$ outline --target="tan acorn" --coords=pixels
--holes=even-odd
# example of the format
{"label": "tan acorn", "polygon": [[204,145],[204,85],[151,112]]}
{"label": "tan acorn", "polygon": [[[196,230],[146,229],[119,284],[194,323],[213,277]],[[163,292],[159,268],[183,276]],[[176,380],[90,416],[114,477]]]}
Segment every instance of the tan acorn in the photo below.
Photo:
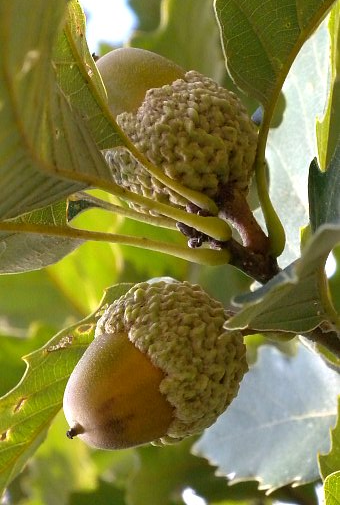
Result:
{"label": "tan acorn", "polygon": [[78,436],[91,446],[106,449],[120,449],[147,443],[162,444],[174,442],[199,432],[211,425],[226,408],[237,394],[240,382],[247,368],[243,338],[239,331],[225,331],[223,327],[227,317],[222,305],[207,294],[197,285],[165,279],[137,284],[109,306],[98,322],[94,339],[76,366],[68,382],[64,397],[64,412],[70,428],[67,434],[71,438]]}

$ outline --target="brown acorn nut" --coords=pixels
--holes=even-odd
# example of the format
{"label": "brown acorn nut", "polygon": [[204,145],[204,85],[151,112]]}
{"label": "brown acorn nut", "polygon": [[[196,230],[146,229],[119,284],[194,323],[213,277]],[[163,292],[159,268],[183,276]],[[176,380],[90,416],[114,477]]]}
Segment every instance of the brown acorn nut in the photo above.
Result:
{"label": "brown acorn nut", "polygon": [[[152,82],[157,72],[152,62],[152,52],[129,48],[124,73],[117,72],[116,51],[107,54],[103,60],[98,60],[98,68],[108,92],[109,105],[115,113],[116,121],[130,138],[139,151],[144,154],[149,161],[161,168],[168,177],[177,181],[186,187],[206,195],[217,202],[221,191],[228,183],[246,195],[253,173],[253,168],[257,145],[257,131],[244,106],[236,95],[220,86],[211,79],[195,71],[179,71],[177,76],[173,77],[173,62],[162,58],[163,70],[168,66],[171,71],[166,75],[167,79],[162,85]],[[182,196],[162,184],[154,177],[122,146],[106,151],[105,158],[111,169],[113,177],[116,183],[134,192],[158,201],[180,207],[186,207],[189,202]],[[134,67],[129,64],[135,50],[144,73],[137,73],[142,78],[135,81],[135,88],[141,87],[141,93],[134,92],[130,98],[132,106],[128,106],[128,96],[119,101],[118,92],[111,89],[124,89],[125,73],[134,81],[136,74]],[[124,59],[125,49],[121,49],[119,55],[120,62]],[[137,210],[149,212],[139,206],[129,204]]]}
{"label": "brown acorn nut", "polygon": [[166,279],[137,284],[108,307],[98,322],[94,339],[73,371],[66,387],[64,398],[64,412],[70,427],[67,435],[71,438],[77,435],[91,446],[107,449],[119,449],[147,443],[160,444],[175,442],[185,437],[199,432],[211,425],[236,396],[240,382],[247,368],[243,338],[239,331],[224,331],[223,324],[228,319],[221,303],[211,298],[197,285]]}
{"label": "brown acorn nut", "polygon": [[75,368],[67,385],[64,396],[64,413],[71,427],[67,435],[71,438],[76,435],[92,446],[105,449],[118,449],[145,443],[162,436],[171,422],[173,408],[159,390],[159,385],[164,376],[161,370],[155,367],[145,354],[140,352],[128,338],[127,333],[119,333],[111,335],[104,334],[97,335]]}

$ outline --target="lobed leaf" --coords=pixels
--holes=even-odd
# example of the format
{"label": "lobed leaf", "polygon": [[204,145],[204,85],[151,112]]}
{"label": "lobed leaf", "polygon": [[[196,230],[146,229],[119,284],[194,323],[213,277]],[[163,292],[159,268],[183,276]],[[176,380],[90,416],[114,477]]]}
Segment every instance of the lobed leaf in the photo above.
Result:
{"label": "lobed leaf", "polygon": [[336,426],[331,430],[331,451],[327,454],[319,454],[318,458],[319,462],[320,473],[324,481],[329,476],[340,469],[340,397],[339,395],[338,404],[338,418]]}
{"label": "lobed leaf", "polygon": [[268,492],[289,484],[300,485],[317,479],[319,475],[317,463],[317,452],[327,450],[329,445],[328,429],[335,422],[337,397],[340,386],[340,375],[329,369],[320,358],[301,345],[295,358],[280,354],[274,347],[264,346],[259,349],[259,360],[245,376],[241,384],[238,396],[212,427],[208,429],[194,447],[194,453],[207,458],[210,462],[218,467],[218,473],[230,477],[232,483],[248,480],[255,480],[259,482],[259,488]]}
{"label": "lobed leaf", "polygon": [[21,471],[25,464],[42,442],[45,437],[50,424],[61,407],[65,387],[68,379],[73,369],[93,337],[96,322],[106,304],[110,304],[130,288],[132,284],[121,284],[111,287],[105,294],[98,309],[91,315],[79,322],[63,330],[56,335],[42,348],[30,354],[24,358],[27,365],[26,371],[22,379],[14,389],[0,399],[0,493],[4,490],[17,474]]}

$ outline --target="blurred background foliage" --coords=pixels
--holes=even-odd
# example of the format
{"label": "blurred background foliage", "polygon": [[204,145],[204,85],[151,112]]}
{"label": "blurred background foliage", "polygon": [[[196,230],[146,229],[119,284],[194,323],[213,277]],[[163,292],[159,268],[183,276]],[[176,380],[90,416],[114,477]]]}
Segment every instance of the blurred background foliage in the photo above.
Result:
{"label": "blurred background foliage", "polygon": [[[233,505],[269,504],[279,501],[309,505],[317,503],[316,483],[295,488],[285,487],[268,496],[257,490],[257,483],[247,482],[228,486],[227,478],[215,476],[215,468],[204,459],[191,455],[190,449],[195,440],[191,439],[164,449],[145,447],[115,452],[93,451],[76,439],[71,445],[64,435],[68,427],[61,412],[49,431],[49,435],[25,469],[10,486],[2,502],[18,505],[97,505],[105,504],[152,505],[175,505],[184,503],[183,491],[190,488],[212,505]],[[25,369],[24,362],[19,358],[46,343],[55,332],[85,316],[97,306],[106,287],[122,281],[136,282],[157,276],[170,276],[200,284],[211,294],[228,306],[231,297],[249,290],[250,278],[231,267],[204,267],[153,252],[111,244],[90,242],[83,245],[57,264],[43,270],[14,275],[0,275],[0,323],[1,343],[0,366],[1,373],[0,394],[4,394],[19,381]],[[222,84],[237,91],[244,99],[251,114],[255,111],[258,104],[236,89],[226,72],[216,23],[211,2],[206,0],[130,0],[129,4],[138,17],[138,26],[128,42],[131,46],[141,47],[160,53],[189,69],[194,68],[216,79]],[[154,236],[166,240],[171,232],[112,215],[100,210],[92,210],[80,215],[78,224],[115,233]],[[335,254],[337,267],[329,282],[335,306],[340,310],[340,247]],[[264,340],[260,335],[249,339],[249,354],[255,360],[255,350]],[[280,344],[281,351],[292,352],[292,343]],[[106,51],[110,48],[104,43],[100,50]],[[187,501],[195,505],[205,502]]]}

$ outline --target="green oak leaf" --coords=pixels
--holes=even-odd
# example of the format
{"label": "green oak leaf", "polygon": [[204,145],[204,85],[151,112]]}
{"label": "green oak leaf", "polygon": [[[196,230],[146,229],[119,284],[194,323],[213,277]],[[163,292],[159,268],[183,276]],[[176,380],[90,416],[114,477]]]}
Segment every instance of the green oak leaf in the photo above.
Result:
{"label": "green oak leaf", "polygon": [[311,227],[313,232],[324,223],[340,223],[340,141],[338,140],[337,146],[329,166],[325,172],[320,170],[316,159],[311,163],[309,177],[309,190],[310,212],[310,219]]}
{"label": "green oak leaf", "polygon": [[330,58],[331,66],[330,70],[329,95],[326,109],[322,118],[317,120],[316,128],[316,132],[318,147],[319,160],[322,170],[326,169],[330,162],[336,147],[339,142],[340,132],[340,125],[337,112],[340,106],[340,60],[339,56],[340,40],[340,3],[336,1],[332,9],[328,25],[330,37],[331,51]]}
{"label": "green oak leaf", "polygon": [[85,16],[82,8],[78,0],[72,0],[68,2],[67,13],[67,21],[63,30],[58,34],[53,53],[53,62],[58,83],[71,105],[79,113],[86,124],[100,150],[124,144],[120,129],[113,119],[108,107],[106,92],[97,68],[93,59],[89,52],[85,36]]}
{"label": "green oak leaf", "polygon": [[331,430],[331,451],[327,454],[320,454],[318,458],[319,462],[320,473],[324,481],[329,475],[330,475],[340,469],[340,396],[338,402],[338,418],[336,426]]}
{"label": "green oak leaf", "polygon": [[266,107],[272,101],[276,99],[291,65],[298,52],[303,44],[315,29],[333,3],[333,0],[301,0],[293,3],[289,0],[281,0],[278,5],[277,0],[269,0],[264,3],[259,0],[215,0],[214,4],[220,28],[221,39],[225,54],[228,70],[238,86],[257,99]]}
{"label": "green oak leaf", "polygon": [[318,479],[317,452],[329,450],[329,429],[335,422],[337,410],[337,397],[340,386],[340,375],[328,368],[321,358],[300,345],[296,357],[287,357],[272,347],[262,346],[259,350],[259,357],[257,363],[251,367],[241,383],[238,396],[212,427],[206,430],[202,437],[194,446],[194,453],[205,457],[214,465],[218,467],[218,474],[230,477],[232,483],[248,480],[255,480],[259,482],[259,488],[268,492],[289,484],[300,485]]}
{"label": "green oak leaf", "polygon": [[340,505],[340,471],[337,471],[326,478],[324,485],[325,505]]}
{"label": "green oak leaf", "polygon": [[49,426],[61,407],[65,387],[68,379],[74,367],[93,338],[96,323],[106,305],[111,303],[120,296],[127,292],[132,284],[119,284],[107,290],[97,310],[85,319],[61,331],[42,347],[24,358],[27,365],[26,371],[22,379],[16,387],[0,399],[0,494],[25,466],[27,461],[44,440]]}
{"label": "green oak leaf", "polygon": [[301,258],[281,272],[264,286],[251,293],[236,297],[233,303],[243,308],[237,314],[228,320],[226,327],[230,329],[249,327],[258,330],[279,330],[296,333],[302,333],[310,331],[323,323],[338,324],[338,317],[335,313],[330,302],[325,284],[324,265],[331,250],[340,240],[340,226],[327,224],[319,228],[309,241],[304,250]]}
{"label": "green oak leaf", "polygon": [[[76,65],[70,57],[68,72],[61,72],[61,63],[56,44],[61,44],[59,36],[68,6],[71,13],[77,2],[53,0],[47,3],[43,0],[33,0],[29,2],[0,0],[0,96],[1,112],[0,135],[0,219],[8,219],[56,202],[84,187],[95,186],[98,181],[110,181],[110,172],[96,144],[96,140],[101,140],[104,146],[108,136],[107,119],[105,125],[99,107],[93,105],[94,100],[107,108],[101,94],[97,92],[96,99],[90,98],[95,89],[99,78],[91,67],[86,66],[87,56],[82,71],[83,85],[80,90],[79,67],[86,48],[82,46],[83,53],[79,52],[79,39],[84,40],[84,28],[76,16],[66,18],[66,28],[68,41],[78,56]],[[70,99],[71,89],[75,92],[74,98]],[[66,90],[66,81],[70,86]],[[53,56],[58,59],[54,63]]]}
{"label": "green oak leaf", "polygon": [[[64,237],[25,233],[17,233],[2,231],[0,233],[0,273],[17,273],[40,269],[56,262],[68,254],[82,244],[82,240]],[[38,225],[67,226],[67,203],[64,201],[33,211],[11,221],[14,222]]]}

